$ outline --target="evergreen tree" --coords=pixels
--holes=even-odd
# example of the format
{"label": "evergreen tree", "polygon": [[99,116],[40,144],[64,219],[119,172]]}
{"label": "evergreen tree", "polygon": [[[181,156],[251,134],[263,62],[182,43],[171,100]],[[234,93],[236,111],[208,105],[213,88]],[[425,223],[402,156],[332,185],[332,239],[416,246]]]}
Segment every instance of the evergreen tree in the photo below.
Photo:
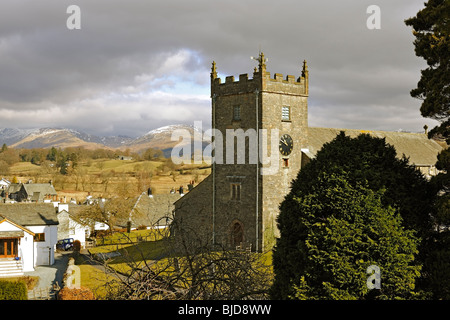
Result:
{"label": "evergreen tree", "polygon": [[[292,184],[291,190],[281,205],[278,220],[280,236],[274,249],[274,268],[276,276],[272,292],[272,298],[285,299],[290,297],[327,298],[368,298],[361,281],[366,274],[360,274],[370,262],[382,268],[384,282],[390,285],[379,295],[390,298],[397,297],[406,298],[412,296],[414,285],[423,257],[417,255],[417,250],[423,250],[432,230],[431,215],[433,211],[434,191],[421,173],[408,163],[406,158],[399,159],[394,148],[386,144],[385,140],[363,134],[355,138],[349,138],[342,131],[334,140],[324,145],[313,160],[302,169]],[[405,272],[404,277],[394,273],[394,269]],[[348,229],[349,233],[341,234],[339,228]],[[395,268],[385,268],[392,262]],[[404,253],[396,246],[404,246]],[[384,259],[380,254],[381,250],[385,255]],[[338,277],[346,277],[344,281]],[[320,245],[321,240],[326,246]]]}
{"label": "evergreen tree", "polygon": [[406,25],[413,27],[415,51],[416,55],[425,59],[428,67],[421,71],[421,78],[418,83],[417,88],[411,91],[411,96],[423,100],[421,108],[421,115],[441,121],[441,125],[430,131],[430,135],[440,134],[447,138],[450,144],[450,33],[450,26],[448,25],[450,18],[450,1],[446,0],[430,0],[425,4],[425,8],[419,11],[415,17],[410,18],[405,21]]}
{"label": "evergreen tree", "polygon": [[58,150],[54,147],[52,147],[49,151],[46,158],[47,158],[47,160],[51,161],[55,161],[57,160]]}
{"label": "evergreen tree", "polygon": [[[280,280],[289,285],[282,293],[281,298],[316,299],[368,299],[376,296],[381,299],[406,298],[414,296],[415,279],[420,275],[420,266],[414,264],[418,241],[410,230],[403,230],[401,217],[393,208],[383,206],[381,202],[383,191],[375,192],[360,183],[352,187],[347,180],[347,173],[330,174],[324,173],[317,178],[317,189],[311,193],[298,193],[289,198],[283,203],[279,223],[283,226],[280,240],[274,254],[274,268],[276,272],[275,286],[280,285]],[[374,265],[381,269],[381,289],[369,289],[367,285],[367,268]],[[290,257],[295,259],[295,264],[286,260],[285,254],[289,251]],[[286,263],[292,272],[286,280]],[[286,241],[291,244],[289,249],[282,243]]]}
{"label": "evergreen tree", "polygon": [[[450,145],[450,28],[448,24],[450,19],[450,0],[430,0],[425,4],[425,8],[419,11],[416,16],[406,20],[405,24],[413,28],[415,51],[416,55],[425,59],[428,67],[421,71],[421,76],[416,89],[411,90],[411,96],[423,100],[420,111],[423,116],[438,120],[441,123],[429,132],[429,137],[436,137],[445,139]],[[450,233],[448,229],[441,232],[436,232],[430,240],[428,249],[425,255],[424,275],[421,285],[425,288],[431,290],[435,299],[450,299],[450,277],[447,273],[450,266]],[[443,171],[432,179],[431,183],[435,188],[437,196],[435,206],[436,210],[434,221],[438,228],[444,225],[450,226],[450,150],[447,148],[438,155],[437,169]]]}

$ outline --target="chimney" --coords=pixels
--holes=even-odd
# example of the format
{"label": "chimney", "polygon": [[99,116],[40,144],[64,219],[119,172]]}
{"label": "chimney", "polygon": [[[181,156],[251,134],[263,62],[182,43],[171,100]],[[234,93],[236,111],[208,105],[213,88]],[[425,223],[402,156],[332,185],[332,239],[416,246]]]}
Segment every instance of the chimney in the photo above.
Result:
{"label": "chimney", "polygon": [[425,126],[423,127],[425,131],[424,133],[427,135],[428,133],[428,126],[427,125],[423,125]]}

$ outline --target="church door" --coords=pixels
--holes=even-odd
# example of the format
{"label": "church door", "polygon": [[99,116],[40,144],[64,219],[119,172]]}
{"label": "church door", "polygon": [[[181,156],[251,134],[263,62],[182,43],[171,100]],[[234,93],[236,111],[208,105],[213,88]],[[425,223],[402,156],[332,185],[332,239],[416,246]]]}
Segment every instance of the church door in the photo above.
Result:
{"label": "church door", "polygon": [[232,225],[231,238],[232,246],[235,247],[239,246],[240,245],[244,242],[244,232],[242,224],[240,222],[236,222]]}

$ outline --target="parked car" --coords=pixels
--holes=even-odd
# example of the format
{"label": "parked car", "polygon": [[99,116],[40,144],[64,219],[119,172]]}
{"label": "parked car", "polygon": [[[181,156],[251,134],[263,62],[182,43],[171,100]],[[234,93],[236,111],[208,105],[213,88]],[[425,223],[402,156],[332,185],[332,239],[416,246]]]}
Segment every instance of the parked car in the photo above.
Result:
{"label": "parked car", "polygon": [[74,239],[72,238],[68,238],[66,239],[58,240],[57,244],[56,245],[56,249],[65,251],[72,250],[73,250],[73,245]]}

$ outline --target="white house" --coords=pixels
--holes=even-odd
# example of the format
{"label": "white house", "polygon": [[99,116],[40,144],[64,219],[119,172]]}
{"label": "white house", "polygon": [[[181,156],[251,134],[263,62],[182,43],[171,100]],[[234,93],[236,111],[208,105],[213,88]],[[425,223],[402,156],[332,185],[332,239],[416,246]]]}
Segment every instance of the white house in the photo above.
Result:
{"label": "white house", "polygon": [[3,177],[0,181],[0,190],[2,189],[6,190],[9,186],[12,183],[4,178]]}
{"label": "white house", "polygon": [[55,207],[51,204],[28,204],[17,203],[15,204],[0,204],[0,276],[9,276],[25,272],[34,271],[34,267],[38,265],[50,265],[54,264],[54,257],[55,247],[57,240],[58,222]]}
{"label": "white house", "polygon": [[59,222],[58,233],[58,240],[60,240],[68,238],[72,238],[81,242],[82,247],[84,247],[86,239],[86,234],[90,232],[90,227],[85,225],[74,216],[71,211],[77,211],[73,210],[79,207],[78,205],[68,204],[63,204],[59,203],[57,207],[58,212],[57,217]]}

